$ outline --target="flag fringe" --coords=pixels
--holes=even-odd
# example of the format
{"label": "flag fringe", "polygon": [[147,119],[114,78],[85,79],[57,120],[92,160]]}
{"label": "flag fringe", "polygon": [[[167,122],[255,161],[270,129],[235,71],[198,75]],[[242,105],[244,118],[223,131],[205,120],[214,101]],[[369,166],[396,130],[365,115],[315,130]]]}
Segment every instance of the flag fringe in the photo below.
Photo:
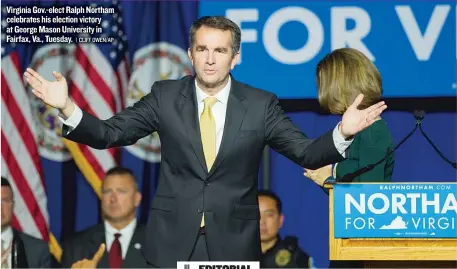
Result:
{"label": "flag fringe", "polygon": [[61,261],[62,253],[62,250],[57,240],[51,231],[49,234],[49,246],[50,252],[60,264]]}
{"label": "flag fringe", "polygon": [[64,144],[71,154],[76,164],[89,184],[90,184],[99,199],[101,199],[101,180],[93,168],[76,143],[72,141],[62,138]]}

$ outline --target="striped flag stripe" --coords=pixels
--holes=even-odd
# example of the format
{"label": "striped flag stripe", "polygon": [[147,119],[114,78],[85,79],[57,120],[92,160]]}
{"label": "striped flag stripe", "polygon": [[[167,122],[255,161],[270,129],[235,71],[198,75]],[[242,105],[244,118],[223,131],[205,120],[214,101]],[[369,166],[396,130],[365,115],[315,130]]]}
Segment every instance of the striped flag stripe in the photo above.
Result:
{"label": "striped flag stripe", "polygon": [[[44,188],[43,175],[36,144],[33,136],[26,121],[22,110],[18,106],[10,91],[9,82],[6,82],[6,76],[2,71],[2,109],[2,131],[7,134],[6,138],[8,139],[11,147],[15,149],[14,157],[19,160],[19,166],[28,182],[29,188],[34,189],[33,194],[35,195],[42,212],[47,212],[46,200],[46,194]],[[48,222],[48,218],[47,214],[43,214],[44,219]],[[43,197],[42,200],[38,198]],[[19,88],[15,92],[20,90]]]}
{"label": "striped flag stripe", "polygon": [[[98,118],[106,119],[112,116],[114,111],[112,110],[113,108],[107,101],[104,95],[100,94],[96,87],[86,75],[85,71],[85,67],[76,62],[73,72],[73,76],[72,81],[75,86],[79,89],[83,98],[90,108],[95,114]],[[81,107],[82,109],[86,109],[86,107]]]}
{"label": "striped flag stripe", "polygon": [[16,54],[14,54],[10,57],[3,58],[1,63],[2,75],[2,92],[6,86],[7,88],[15,90],[9,92],[12,96],[21,109],[21,113],[29,128],[29,132],[33,135],[35,142],[37,141],[37,132],[32,115],[29,99],[29,97],[27,96],[19,66],[19,60]]}
{"label": "striped flag stripe", "polygon": [[[23,195],[18,189],[15,180],[10,180],[9,182],[13,190],[14,196],[14,209],[15,213],[13,216],[13,226],[22,228],[21,223],[27,223],[27,232],[32,235],[37,236],[35,237],[41,238],[41,234],[33,218],[24,201]],[[6,157],[2,155],[1,161],[2,163],[2,174],[9,178],[13,178],[5,161]],[[6,141],[2,141],[2,143],[6,143]]]}
{"label": "striped flag stripe", "polygon": [[[94,155],[90,148],[84,145],[78,144],[78,146],[80,150],[87,159],[88,161],[92,166],[95,172],[101,180],[103,178],[105,170],[101,163],[101,160]],[[105,156],[107,155],[106,153]]]}
{"label": "striped flag stripe", "polygon": [[[5,75],[2,71],[1,77],[2,85],[3,85],[1,93],[2,97],[2,114],[6,113],[1,117],[5,124],[2,123],[2,130],[9,130],[8,139],[11,139],[16,145],[14,149],[22,151],[15,154],[21,159],[20,164],[24,172],[29,183],[37,196],[46,196],[44,188],[44,182],[42,168],[40,162],[35,136],[31,132],[29,125],[23,112],[29,110],[30,112],[30,104],[28,103],[23,104],[19,107],[14,97],[13,92],[20,92],[22,88],[18,88],[14,91],[10,91],[10,83],[12,76]],[[39,204],[43,212],[47,212],[46,203],[46,198]],[[48,220],[47,214],[44,219]]]}
{"label": "striped flag stripe", "polygon": [[[102,96],[106,104],[108,104],[111,113],[114,113],[116,110],[116,100],[113,93],[103,77],[102,77],[99,72],[104,69],[101,67],[102,63],[96,63],[96,67],[91,62],[90,58],[95,58],[98,53],[96,46],[91,46],[89,50],[90,56],[86,54],[86,51],[82,50],[80,46],[76,49],[77,66],[78,64],[83,72],[85,78],[88,79],[87,81],[83,80],[87,86],[92,86],[90,89]],[[76,73],[74,79],[78,79],[78,75],[83,73]],[[85,87],[81,87],[79,88],[85,89]],[[78,81],[75,82],[78,83]],[[96,87],[93,86],[96,85]]]}
{"label": "striped flag stripe", "polygon": [[1,149],[3,157],[8,159],[8,163],[7,163],[9,170],[17,185],[18,191],[23,195],[26,206],[30,213],[34,218],[35,222],[38,227],[40,235],[39,237],[47,240],[48,236],[47,229],[47,224],[44,218],[36,200],[34,198],[34,193],[30,188],[26,179],[19,165],[15,155],[12,151],[3,131],[2,129],[1,136],[3,141],[7,141],[6,143],[2,143],[2,147]]}
{"label": "striped flag stripe", "polygon": [[[115,107],[115,111],[120,111],[121,107],[122,100],[119,94],[120,90],[120,85],[116,79],[114,79],[116,75],[111,66],[99,49],[96,44],[81,44],[81,49],[87,57],[89,66],[94,68],[95,72],[93,73],[95,77],[90,79],[94,82],[100,82],[100,84],[94,83],[101,89],[105,91],[110,91],[113,99],[109,98],[114,103]],[[87,70],[87,74],[91,75],[93,74]]]}

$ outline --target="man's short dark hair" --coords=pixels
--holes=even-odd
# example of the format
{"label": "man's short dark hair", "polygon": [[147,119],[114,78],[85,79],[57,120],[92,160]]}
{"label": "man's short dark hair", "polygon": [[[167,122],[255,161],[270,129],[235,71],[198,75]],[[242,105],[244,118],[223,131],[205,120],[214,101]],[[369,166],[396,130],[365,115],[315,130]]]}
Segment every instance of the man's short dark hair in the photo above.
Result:
{"label": "man's short dark hair", "polygon": [[241,31],[238,25],[229,19],[223,16],[204,16],[194,21],[190,29],[189,36],[189,45],[192,49],[195,41],[195,37],[197,30],[203,26],[207,27],[221,30],[226,31],[230,31],[232,36],[232,51],[234,57],[238,53],[240,49],[241,37]]}
{"label": "man's short dark hair", "polygon": [[134,175],[132,170],[128,168],[120,166],[116,166],[112,168],[105,173],[105,176],[114,175],[123,175],[128,174],[135,178],[135,175]]}
{"label": "man's short dark hair", "polygon": [[1,179],[2,181],[1,186],[4,187],[2,186],[8,187],[11,191],[12,195],[14,196],[13,190],[11,185],[9,181],[4,177],[2,175]]}
{"label": "man's short dark hair", "polygon": [[276,203],[277,208],[279,213],[281,214],[282,212],[282,202],[278,195],[272,191],[268,190],[259,190],[258,193],[258,197],[265,196],[263,197],[268,197],[274,200]]}
{"label": "man's short dark hair", "polygon": [[136,186],[137,189],[138,187],[138,186],[136,178],[132,170],[128,168],[120,166],[116,166],[112,168],[105,173],[105,178],[109,176],[118,175],[127,175],[131,176],[132,179]]}
{"label": "man's short dark hair", "polygon": [[1,177],[1,186],[6,186],[10,188],[11,188],[11,186],[9,182],[5,177]]}

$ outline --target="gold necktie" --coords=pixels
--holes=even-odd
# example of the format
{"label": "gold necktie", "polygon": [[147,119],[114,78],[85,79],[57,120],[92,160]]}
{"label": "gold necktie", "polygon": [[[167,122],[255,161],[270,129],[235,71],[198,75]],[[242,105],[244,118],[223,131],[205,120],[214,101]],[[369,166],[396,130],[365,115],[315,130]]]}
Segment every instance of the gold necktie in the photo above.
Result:
{"label": "gold necktie", "polygon": [[[217,101],[216,97],[208,97],[204,99],[204,109],[201,115],[200,120],[200,127],[202,143],[205,159],[208,171],[210,171],[216,157],[216,127],[215,120],[212,114],[211,109]],[[200,227],[205,226],[204,215],[203,213]]]}

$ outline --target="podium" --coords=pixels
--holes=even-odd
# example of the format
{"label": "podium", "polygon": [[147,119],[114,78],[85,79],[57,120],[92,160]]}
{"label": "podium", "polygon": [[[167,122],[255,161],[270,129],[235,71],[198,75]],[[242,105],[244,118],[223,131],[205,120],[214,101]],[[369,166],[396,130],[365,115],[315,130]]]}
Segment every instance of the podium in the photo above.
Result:
{"label": "podium", "polygon": [[[369,236],[363,237],[335,237],[335,218],[342,215],[336,210],[341,210],[341,203],[348,201],[336,201],[335,193],[336,185],[326,183],[323,187],[328,189],[329,195],[329,250],[330,260],[349,261],[354,260],[363,262],[365,268],[457,268],[457,228],[457,219],[453,218],[455,227],[449,232],[456,234],[456,236],[449,236],[446,238],[436,236],[431,238],[429,236],[417,237],[373,237]],[[455,192],[456,183],[377,183],[382,185],[393,185],[385,189],[395,189],[395,184],[413,184],[417,186],[433,186],[440,186],[438,184],[453,185]],[[344,184],[348,191],[350,189],[358,188],[357,184],[366,185],[375,183],[337,183],[338,187]],[[455,200],[455,195],[453,199],[448,197],[450,201],[446,201],[448,208],[457,210],[457,205],[452,204]],[[346,190],[341,188],[337,191],[344,194]],[[432,203],[434,201],[429,201],[429,208]],[[336,198],[344,197],[340,195]],[[454,216],[454,211],[450,213]]]}

